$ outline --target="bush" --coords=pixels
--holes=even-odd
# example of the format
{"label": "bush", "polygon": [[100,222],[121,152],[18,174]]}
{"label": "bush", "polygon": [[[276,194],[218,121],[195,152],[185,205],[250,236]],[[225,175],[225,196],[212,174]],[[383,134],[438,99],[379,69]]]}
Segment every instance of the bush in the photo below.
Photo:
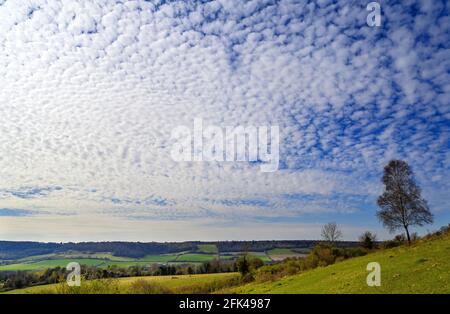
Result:
{"label": "bush", "polygon": [[265,265],[264,264],[264,263],[260,258],[256,257],[250,257],[249,260],[249,268],[250,272],[252,272]]}
{"label": "bush", "polygon": [[382,244],[382,248],[384,249],[388,249],[392,248],[397,247],[404,244],[406,242],[406,238],[404,234],[401,234],[397,235],[391,240],[384,241]]}
{"label": "bush", "polygon": [[269,265],[261,267],[254,273],[254,277],[256,281],[261,282],[274,281],[286,276],[296,274],[306,269],[306,265],[305,262],[306,258],[289,258],[281,262],[273,265]]}
{"label": "bush", "polygon": [[351,247],[347,248],[336,248],[333,254],[335,255],[333,256],[339,257],[343,259],[353,258],[354,257],[363,256],[367,254],[367,250],[363,248],[359,247]]}
{"label": "bush", "polygon": [[132,283],[130,289],[130,293],[135,294],[168,294],[173,293],[173,291],[166,287],[165,287],[158,283],[143,279],[138,279]]}
{"label": "bush", "polygon": [[444,226],[442,227],[437,231],[427,235],[423,238],[427,239],[431,239],[438,238],[442,236],[444,236],[450,234],[450,224],[446,225],[448,226]]}
{"label": "bush", "polygon": [[224,279],[218,279],[210,282],[196,283],[191,285],[178,288],[174,289],[174,293],[189,294],[207,294],[223,289],[239,285],[243,279],[252,275],[248,274],[242,278],[236,277]]}
{"label": "bush", "polygon": [[359,238],[360,243],[363,248],[370,250],[374,249],[376,246],[376,234],[371,233],[370,231],[367,231],[363,233]]}
{"label": "bush", "polygon": [[336,254],[335,256],[336,251],[335,250],[334,251],[332,246],[325,244],[320,244],[316,245],[309,255],[313,255],[317,257],[317,258],[312,260],[316,261],[314,263],[314,265],[317,260],[317,265],[315,266],[326,266],[334,263],[335,262]]}
{"label": "bush", "polygon": [[255,278],[254,277],[251,273],[248,273],[241,278],[241,283],[245,284],[254,281]]}
{"label": "bush", "polygon": [[49,289],[48,291],[44,290],[40,293],[44,293],[69,294],[116,294],[120,293],[118,282],[116,279],[103,279],[101,280],[82,280],[81,286],[68,286],[66,282],[59,283],[54,291]]}
{"label": "bush", "polygon": [[243,276],[250,272],[250,266],[249,259],[247,255],[242,255],[244,256],[241,256],[237,259],[236,264],[237,269],[241,274]]}
{"label": "bush", "polygon": [[420,237],[417,232],[415,232],[411,234],[410,237],[412,242],[414,242],[420,240]]}

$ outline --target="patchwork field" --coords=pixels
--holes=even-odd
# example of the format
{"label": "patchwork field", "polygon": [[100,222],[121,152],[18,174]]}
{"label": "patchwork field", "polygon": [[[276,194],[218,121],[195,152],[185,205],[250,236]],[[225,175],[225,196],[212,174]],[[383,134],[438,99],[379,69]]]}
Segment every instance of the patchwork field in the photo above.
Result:
{"label": "patchwork field", "polygon": [[[123,267],[138,266],[144,266],[156,263],[162,264],[171,263],[198,263],[209,262],[218,258],[221,260],[232,260],[237,258],[243,252],[232,252],[220,253],[215,244],[199,244],[195,250],[168,254],[150,255],[140,258],[136,258],[117,256],[107,252],[100,253],[78,252],[71,252],[48,254],[25,257],[16,261],[11,261],[0,263],[0,271],[23,271],[42,270],[47,268],[62,267],[66,267],[69,262],[78,262],[79,264],[104,268],[111,266]],[[275,249],[265,252],[248,252],[249,255],[260,258],[263,262],[268,263],[281,260],[288,257],[299,256],[299,253],[292,249]]]}
{"label": "patchwork field", "polygon": [[275,249],[270,250],[267,252],[267,256],[273,261],[280,261],[285,259],[289,257],[301,257],[307,255],[303,253],[300,253],[294,249],[288,248],[277,248]]}

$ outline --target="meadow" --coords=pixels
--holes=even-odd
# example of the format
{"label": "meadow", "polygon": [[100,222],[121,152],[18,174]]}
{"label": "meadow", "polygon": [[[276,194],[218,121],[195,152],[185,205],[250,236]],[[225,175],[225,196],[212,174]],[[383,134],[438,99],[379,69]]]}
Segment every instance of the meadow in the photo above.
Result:
{"label": "meadow", "polygon": [[[272,281],[262,282],[256,282],[220,291],[226,293],[237,293],[252,294],[267,293],[290,294],[315,293],[329,294],[352,293],[370,294],[387,293],[450,293],[450,234],[437,239],[423,239],[409,246],[405,245],[396,248],[379,250],[364,256],[352,258],[335,264],[306,271],[299,274]],[[366,277],[369,273],[366,268],[369,262],[378,262],[381,267],[381,286],[367,286]]]}
{"label": "meadow", "polygon": [[43,285],[14,290],[6,292],[6,294],[88,294],[93,293],[98,294],[107,293],[105,294],[152,293],[210,293],[222,288],[239,284],[240,276],[238,273],[220,273],[216,274],[183,275],[171,276],[147,276],[110,279],[89,280],[83,281],[80,287],[69,287],[65,282],[56,284]]}

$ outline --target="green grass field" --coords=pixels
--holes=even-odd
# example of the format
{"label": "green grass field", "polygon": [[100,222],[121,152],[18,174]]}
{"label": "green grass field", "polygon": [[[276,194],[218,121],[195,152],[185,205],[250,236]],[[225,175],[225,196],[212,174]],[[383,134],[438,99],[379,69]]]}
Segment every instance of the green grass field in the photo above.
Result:
{"label": "green grass field", "polygon": [[201,254],[189,253],[185,253],[187,254],[183,254],[179,255],[176,261],[179,262],[207,262],[211,261],[216,258],[217,258],[217,256],[212,254]]}
{"label": "green grass field", "polygon": [[264,263],[268,263],[272,261],[272,259],[264,252],[249,252],[249,255],[253,257],[256,257],[262,260]]}
{"label": "green grass field", "polygon": [[[222,291],[226,293],[285,293],[289,294],[306,293],[366,293],[450,293],[450,235],[446,237],[434,240],[423,240],[409,247],[405,246],[387,250],[381,250],[374,253],[340,262],[326,267],[322,267],[272,282],[254,283]],[[368,262],[378,262],[381,267],[381,287],[369,287],[366,283],[366,278],[369,273],[366,269]]]}
{"label": "green grass field", "polygon": [[[84,281],[81,286],[80,291],[74,290],[75,293],[124,293],[122,294],[133,292],[133,287],[138,281],[156,285],[157,289],[165,292],[167,288],[171,293],[183,292],[184,293],[191,293],[211,289],[222,286],[232,284],[238,280],[240,275],[237,273],[221,273],[217,274],[188,275],[172,276],[155,276],[133,277],[122,278],[111,280],[102,280]],[[66,290],[66,283],[56,284],[37,286],[5,292],[5,294],[44,294],[59,293]]]}
{"label": "green grass field", "polygon": [[[268,263],[272,262],[272,261],[266,253],[267,252],[247,252],[248,255],[254,257],[256,257],[262,260],[263,262]],[[228,252],[220,254],[220,258],[223,260],[224,259],[235,259],[242,255],[244,253],[240,252]]]}
{"label": "green grass field", "polygon": [[59,254],[55,254],[55,257],[64,258],[68,259],[71,258],[80,258],[97,259],[101,259],[115,261],[124,261],[137,260],[129,257],[125,257],[115,256],[110,253],[104,252],[106,253],[91,253],[73,252],[69,252],[67,253]]}
{"label": "green grass field", "polygon": [[[0,271],[36,270],[40,270],[59,266],[62,267],[66,267],[69,262],[77,262],[82,265],[101,267],[115,266],[119,267],[142,266],[148,265],[154,263],[159,263],[176,262],[178,255],[150,255],[140,259],[133,259],[125,260],[127,259],[110,260],[91,258],[71,258],[53,259],[49,259],[38,261],[33,261],[31,260],[26,262],[3,265],[0,265]],[[196,262],[199,260],[193,256],[192,262]],[[208,255],[212,260],[213,256]],[[188,260],[189,263],[192,260]]]}
{"label": "green grass field", "polygon": [[291,250],[293,249],[287,248],[274,248],[276,249],[269,250],[267,253],[267,254],[272,255],[282,255],[292,254],[296,253]]}
{"label": "green grass field", "polygon": [[62,267],[66,267],[70,262],[77,262],[83,265],[96,266],[100,267],[106,261],[98,259],[50,259],[46,260],[33,262],[26,262],[13,264],[3,265],[0,266],[0,271],[8,271],[31,270],[39,270],[49,268],[53,268],[58,266]]}
{"label": "green grass field", "polygon": [[305,255],[295,251],[295,249],[289,248],[277,248],[267,251],[267,255],[270,260],[273,261],[280,261],[285,259],[289,257],[299,257],[303,255]]}
{"label": "green grass field", "polygon": [[214,244],[198,244],[197,247],[198,251],[204,253],[216,254],[218,253],[218,249],[216,245]]}

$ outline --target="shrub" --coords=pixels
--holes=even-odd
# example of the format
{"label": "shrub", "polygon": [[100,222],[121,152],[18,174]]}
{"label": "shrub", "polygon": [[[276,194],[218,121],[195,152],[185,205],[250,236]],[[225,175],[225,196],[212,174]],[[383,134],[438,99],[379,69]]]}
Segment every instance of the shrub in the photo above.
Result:
{"label": "shrub", "polygon": [[168,294],[173,293],[173,291],[166,287],[156,282],[148,280],[142,279],[138,279],[131,284],[130,289],[130,293],[135,294]]}
{"label": "shrub", "polygon": [[382,248],[387,249],[397,247],[405,243],[406,242],[406,238],[404,234],[401,234],[397,235],[391,240],[384,241],[382,244]]}
{"label": "shrub", "polygon": [[382,249],[390,249],[401,245],[402,244],[394,240],[387,240],[385,241],[381,244]]}
{"label": "shrub", "polygon": [[260,258],[256,257],[250,257],[249,260],[249,268],[250,272],[252,272],[265,265],[264,264],[264,263]]}
{"label": "shrub", "polygon": [[317,265],[315,266],[326,266],[334,263],[335,261],[336,255],[332,253],[334,253],[333,247],[329,245],[320,243],[322,244],[320,244],[316,245],[309,255],[313,255],[317,257]]}
{"label": "shrub", "polygon": [[241,282],[245,284],[245,283],[249,283],[253,281],[254,281],[254,276],[250,273],[248,273],[241,278]]}
{"label": "shrub", "polygon": [[224,279],[219,279],[209,282],[197,283],[187,286],[181,287],[174,289],[174,293],[189,294],[207,294],[223,289],[239,285],[246,276],[252,276],[249,274],[241,278],[235,277]]}
{"label": "shrub", "polygon": [[236,264],[238,271],[242,274],[240,275],[245,276],[250,270],[250,266],[249,259],[247,255],[242,255],[244,256],[241,256],[237,259]]}
{"label": "shrub", "polygon": [[370,231],[367,231],[363,233],[359,238],[360,243],[363,248],[370,250],[374,249],[376,245],[376,234],[371,233]]}
{"label": "shrub", "polygon": [[55,290],[42,291],[42,293],[70,294],[115,294],[120,293],[118,282],[116,279],[104,279],[100,280],[82,280],[81,285],[79,286],[68,286],[66,282],[62,282],[58,284]]}

